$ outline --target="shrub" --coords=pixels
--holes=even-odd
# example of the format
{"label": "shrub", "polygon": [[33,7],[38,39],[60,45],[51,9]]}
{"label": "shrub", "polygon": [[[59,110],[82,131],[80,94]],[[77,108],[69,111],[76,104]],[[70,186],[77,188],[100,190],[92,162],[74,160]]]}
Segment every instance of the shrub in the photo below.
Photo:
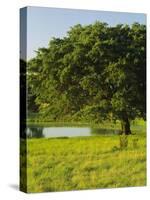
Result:
{"label": "shrub", "polygon": [[114,145],[111,151],[114,152],[119,150],[119,147],[115,146]]}
{"label": "shrub", "polygon": [[121,135],[120,136],[120,149],[126,149],[128,146],[128,136],[124,134],[123,134]]}
{"label": "shrub", "polygon": [[134,148],[138,148],[138,138],[134,138],[132,141],[133,147]]}

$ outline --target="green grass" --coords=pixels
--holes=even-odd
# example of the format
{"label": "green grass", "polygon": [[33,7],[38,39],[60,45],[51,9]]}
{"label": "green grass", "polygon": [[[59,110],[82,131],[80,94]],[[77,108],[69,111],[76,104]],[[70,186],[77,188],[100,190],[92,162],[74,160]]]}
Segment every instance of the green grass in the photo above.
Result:
{"label": "green grass", "polygon": [[[146,138],[144,132],[137,135],[130,135],[128,138],[128,147],[122,150],[120,149],[119,136],[116,135],[106,136],[78,137],[74,138],[62,139],[58,138],[52,139],[40,138],[42,139],[28,139],[27,142],[27,192],[42,192],[53,191],[76,190],[81,189],[104,188],[111,188],[133,186],[141,186],[146,185]],[[25,155],[21,154],[23,159]]]}

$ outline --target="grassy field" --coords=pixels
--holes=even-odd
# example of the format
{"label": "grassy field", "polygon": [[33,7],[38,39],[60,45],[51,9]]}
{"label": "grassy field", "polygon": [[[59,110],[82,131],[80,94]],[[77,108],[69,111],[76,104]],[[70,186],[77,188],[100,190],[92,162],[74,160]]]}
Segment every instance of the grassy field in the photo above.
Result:
{"label": "grassy field", "polygon": [[[27,142],[27,192],[42,192],[53,191],[76,190],[81,189],[104,188],[108,188],[132,186],[141,186],[146,185],[146,135],[142,132],[138,134],[128,136],[128,147],[125,149],[120,149],[120,141],[118,135],[100,136],[84,137],[53,139],[48,138],[34,139],[28,139]],[[24,157],[23,153],[21,156]]]}

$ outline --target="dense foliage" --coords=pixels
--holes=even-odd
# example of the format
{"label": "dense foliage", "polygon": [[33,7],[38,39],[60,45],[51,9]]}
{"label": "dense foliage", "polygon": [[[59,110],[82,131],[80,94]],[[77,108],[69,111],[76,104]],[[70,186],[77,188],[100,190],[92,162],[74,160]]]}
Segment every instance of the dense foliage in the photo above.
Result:
{"label": "dense foliage", "polygon": [[30,87],[31,98],[32,102],[29,101],[31,111],[33,105],[33,112],[38,105],[38,112],[47,118],[53,121],[70,120],[70,119],[92,121],[98,122],[102,120],[109,119],[114,120],[119,119],[122,123],[122,131],[130,135],[130,121],[137,117],[141,117],[145,119],[146,113],[146,26],[136,23],[131,26],[119,24],[112,28],[105,23],[95,22],[97,23],[84,26],[79,24],[73,27],[68,31],[67,36],[61,39],[59,38],[53,38],[50,42],[48,48],[39,48],[35,57],[28,62],[28,84]]}

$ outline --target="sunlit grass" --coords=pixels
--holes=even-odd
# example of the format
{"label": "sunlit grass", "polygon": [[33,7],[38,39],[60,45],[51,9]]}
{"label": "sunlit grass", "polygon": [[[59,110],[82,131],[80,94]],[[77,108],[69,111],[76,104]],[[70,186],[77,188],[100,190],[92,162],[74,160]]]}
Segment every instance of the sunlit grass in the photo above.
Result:
{"label": "sunlit grass", "polygon": [[[28,139],[27,142],[27,188],[28,192],[38,192],[55,191],[74,190],[81,189],[104,188],[118,187],[135,186],[142,186],[146,184],[146,139],[144,134],[137,135],[132,135],[128,137],[128,148],[121,150],[119,146],[119,136],[116,135],[112,136],[102,136],[82,137],[63,139]],[[135,138],[138,139],[135,149],[134,142]]]}

